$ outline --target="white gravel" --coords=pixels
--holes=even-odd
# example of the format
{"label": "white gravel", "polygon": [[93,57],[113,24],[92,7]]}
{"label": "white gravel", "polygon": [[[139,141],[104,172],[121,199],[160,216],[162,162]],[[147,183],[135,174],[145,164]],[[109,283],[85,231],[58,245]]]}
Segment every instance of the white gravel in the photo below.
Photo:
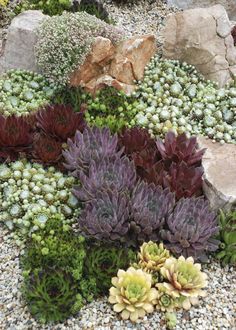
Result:
{"label": "white gravel", "polygon": [[[8,231],[0,226],[0,327],[1,330],[61,330],[67,329],[74,330],[123,330],[127,329],[150,330],[166,330],[163,314],[156,312],[146,318],[139,324],[134,325],[127,321],[123,321],[112,311],[111,306],[107,303],[105,298],[96,301],[84,307],[76,317],[71,318],[64,323],[53,326],[43,326],[39,324],[32,318],[27,309],[21,295],[20,289],[22,281],[21,272],[19,265],[19,249],[11,242]],[[192,308],[189,312],[180,311],[177,313],[178,321],[176,330],[236,330],[236,269],[232,267],[221,268],[219,262],[213,261],[204,267],[209,277],[209,286],[207,290],[208,296],[201,301],[200,306]]]}

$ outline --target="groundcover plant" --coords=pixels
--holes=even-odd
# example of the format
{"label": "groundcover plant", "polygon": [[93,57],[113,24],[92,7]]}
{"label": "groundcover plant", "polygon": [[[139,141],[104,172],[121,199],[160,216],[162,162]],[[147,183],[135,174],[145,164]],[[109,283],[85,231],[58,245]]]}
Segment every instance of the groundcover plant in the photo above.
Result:
{"label": "groundcover plant", "polygon": [[112,87],[106,87],[94,95],[90,95],[81,88],[71,88],[67,86],[68,76],[76,64],[81,65],[87,55],[96,36],[110,37],[116,43],[124,37],[119,31],[96,18],[85,13],[64,13],[60,16],[48,18],[41,27],[36,53],[43,75],[21,70],[11,70],[0,77],[0,220],[9,230],[14,241],[20,247],[22,272],[24,279],[22,290],[24,298],[33,316],[42,323],[60,322],[77,313],[86,304],[101,296],[106,295],[114,310],[123,319],[135,322],[151,313],[166,313],[167,325],[174,328],[177,320],[174,312],[182,308],[188,310],[206,295],[207,275],[202,271],[199,262],[206,262],[213,253],[225,264],[235,264],[236,259],[235,212],[227,214],[213,210],[204,195],[202,187],[204,170],[201,162],[205,151],[198,148],[196,135],[205,135],[217,141],[235,143],[236,114],[233,110],[236,105],[236,82],[219,90],[214,83],[204,80],[192,66],[174,61],[163,60],[155,56],[147,66],[143,80],[137,82],[137,90],[132,96],[128,96]]}

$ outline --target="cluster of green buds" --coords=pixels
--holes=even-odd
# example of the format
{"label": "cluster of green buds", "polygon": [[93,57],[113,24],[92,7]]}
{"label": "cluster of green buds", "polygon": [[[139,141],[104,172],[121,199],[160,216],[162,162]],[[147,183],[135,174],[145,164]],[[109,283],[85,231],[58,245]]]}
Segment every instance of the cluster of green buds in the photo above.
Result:
{"label": "cluster of green buds", "polygon": [[14,230],[12,234],[18,245],[24,245],[24,239],[32,235],[40,228],[44,228],[45,224],[51,215],[58,213],[63,217],[64,225],[73,223],[79,212],[78,201],[71,192],[75,179],[72,177],[68,177],[59,172],[52,166],[45,170],[39,163],[32,164],[24,160],[0,165],[0,221],[4,223],[10,230]]}
{"label": "cluster of green buds", "polygon": [[134,100],[134,98],[127,96],[123,91],[119,91],[112,87],[105,87],[104,89],[97,91],[94,98],[90,97],[87,101],[87,110],[85,113],[86,120],[89,125],[94,125],[100,127],[109,127],[111,131],[115,133],[119,131],[125,127],[130,127],[134,124],[134,120],[137,110],[138,102]]}
{"label": "cluster of green buds", "polygon": [[216,83],[205,79],[201,76],[193,66],[174,60],[164,60],[156,56],[150,62],[145,71],[144,81],[138,81],[138,87],[134,95],[139,101],[139,104],[134,106],[138,111],[132,124],[136,124],[142,127],[147,128],[152,136],[158,135],[163,137],[168,130],[172,130],[178,133],[186,132],[189,135],[203,135],[222,143],[236,143],[236,81],[220,89],[218,88]]}
{"label": "cluster of green buds", "polygon": [[32,72],[24,70],[10,70],[6,73],[0,77],[0,113],[6,116],[14,114],[19,116],[22,115],[26,115],[36,110],[43,105],[48,104],[50,100],[54,94],[55,90],[55,86],[47,81],[42,75]]}

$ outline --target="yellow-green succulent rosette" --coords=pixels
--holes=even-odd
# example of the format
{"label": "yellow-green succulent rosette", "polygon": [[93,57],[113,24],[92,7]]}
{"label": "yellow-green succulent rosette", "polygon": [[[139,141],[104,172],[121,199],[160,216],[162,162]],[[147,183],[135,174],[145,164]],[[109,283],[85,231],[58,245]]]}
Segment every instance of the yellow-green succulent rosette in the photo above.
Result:
{"label": "yellow-green succulent rosette", "polygon": [[121,270],[118,271],[117,277],[112,278],[113,287],[110,288],[109,303],[114,304],[113,308],[115,312],[120,313],[122,319],[126,320],[130,319],[132,322],[136,322],[139,318],[143,318],[147,313],[152,313],[154,310],[154,304],[157,298],[157,290],[154,288],[152,288],[152,275],[147,273],[140,269],[136,269],[131,266],[127,271]]}

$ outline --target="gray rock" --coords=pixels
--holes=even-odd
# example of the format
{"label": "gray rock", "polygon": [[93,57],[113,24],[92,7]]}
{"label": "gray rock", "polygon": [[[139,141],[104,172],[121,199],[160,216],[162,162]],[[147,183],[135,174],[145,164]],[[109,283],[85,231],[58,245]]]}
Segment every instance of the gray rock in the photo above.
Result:
{"label": "gray rock", "polygon": [[234,0],[167,0],[168,5],[171,6],[175,6],[181,9],[188,9],[200,7],[202,8],[205,7],[214,6],[212,5],[220,4],[224,6],[228,13],[230,19],[232,20],[236,20],[236,1]]}
{"label": "gray rock", "polygon": [[216,5],[208,8],[200,8],[187,10],[170,15],[167,19],[164,34],[163,57],[170,59],[177,59],[182,62],[184,61],[195,66],[206,78],[217,82],[220,88],[231,80],[233,75],[236,74],[236,50],[231,33],[232,24],[230,22],[224,7],[220,5]]}
{"label": "gray rock", "polygon": [[212,140],[200,137],[198,139],[198,144],[200,148],[207,148],[207,149],[203,157],[202,164],[204,168],[204,178],[203,189],[205,194],[211,205],[215,209],[222,208],[228,210],[236,206],[236,165],[236,145],[230,144],[226,144],[222,145],[219,143],[213,143]]}
{"label": "gray rock", "polygon": [[0,74],[10,69],[14,69],[16,68],[29,70],[34,71],[38,71],[37,66],[35,62],[34,50],[34,46],[37,40],[37,29],[39,25],[46,16],[39,11],[28,10],[22,13],[14,18],[8,30],[6,42],[3,43],[2,48],[0,54]]}

